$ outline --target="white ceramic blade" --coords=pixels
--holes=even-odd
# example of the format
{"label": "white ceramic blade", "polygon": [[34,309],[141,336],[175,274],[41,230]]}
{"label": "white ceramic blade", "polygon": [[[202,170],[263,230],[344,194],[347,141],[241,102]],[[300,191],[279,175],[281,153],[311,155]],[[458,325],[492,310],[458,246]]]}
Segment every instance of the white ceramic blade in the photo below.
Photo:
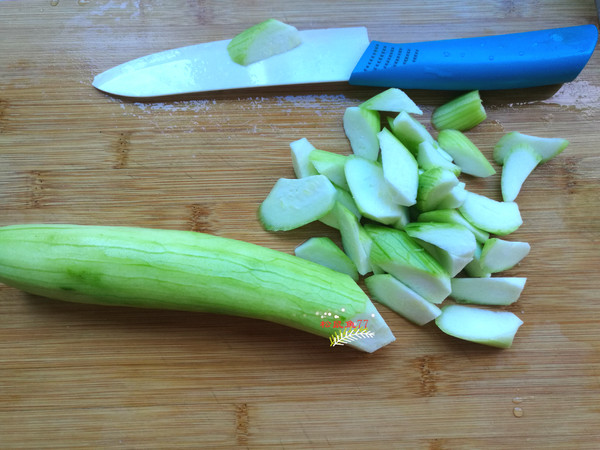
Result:
{"label": "white ceramic blade", "polygon": [[352,27],[301,31],[302,43],[294,49],[246,66],[239,65],[231,60],[226,48],[230,40],[216,41],[164,51],[133,60],[110,69],[96,76],[92,84],[97,88],[113,95],[133,97],[151,97],[198,92],[266,86],[347,81],[369,43],[367,31],[365,27]]}

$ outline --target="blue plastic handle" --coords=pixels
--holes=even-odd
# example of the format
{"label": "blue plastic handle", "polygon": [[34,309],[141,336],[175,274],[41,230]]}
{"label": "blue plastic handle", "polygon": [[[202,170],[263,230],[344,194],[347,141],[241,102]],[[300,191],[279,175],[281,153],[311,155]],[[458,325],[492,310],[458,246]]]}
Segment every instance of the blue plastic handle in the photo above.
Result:
{"label": "blue plastic handle", "polygon": [[577,26],[519,33],[480,37],[400,44],[372,41],[352,73],[349,83],[356,85],[391,87],[410,89],[460,90],[487,90],[519,88],[566,83],[575,79],[588,62],[594,50],[598,37],[598,31],[595,25]]}

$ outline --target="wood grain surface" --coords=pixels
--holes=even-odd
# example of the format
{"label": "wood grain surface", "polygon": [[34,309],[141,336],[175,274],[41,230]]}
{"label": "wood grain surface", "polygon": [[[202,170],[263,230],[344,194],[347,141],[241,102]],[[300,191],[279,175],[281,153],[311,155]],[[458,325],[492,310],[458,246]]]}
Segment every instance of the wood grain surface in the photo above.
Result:
{"label": "wood grain surface", "polygon": [[[345,347],[330,348],[325,339],[265,322],[213,315],[98,307],[49,301],[0,285],[0,448],[387,448],[407,449],[600,448],[600,304],[598,300],[600,157],[600,53],[596,52],[578,79],[562,86],[482,93],[489,118],[468,134],[488,157],[496,141],[507,131],[568,138],[571,144],[563,154],[539,168],[531,175],[518,199],[525,224],[509,238],[531,243],[531,255],[507,274],[529,278],[521,300],[509,308],[525,321],[510,349],[498,350],[450,338],[431,325],[417,328],[384,307],[378,306],[398,340],[370,356]],[[371,39],[404,42],[495,34],[599,22],[593,0],[505,1],[226,1],[28,0],[0,1],[0,225],[43,222],[137,226],[193,230],[241,239],[289,252],[310,236],[329,236],[340,242],[334,230],[317,223],[286,233],[264,232],[256,218],[257,208],[277,178],[293,176],[288,143],[305,136],[318,148],[346,154],[351,151],[342,127],[342,112],[381,91],[342,83],[211,93],[141,102],[107,96],[90,86],[95,74],[133,58],[175,47],[225,38],[271,16],[303,29],[367,25]],[[421,120],[427,125],[433,108],[456,95],[448,92],[406,91],[426,111]],[[463,177],[470,189],[499,199],[499,175],[485,180]]]}

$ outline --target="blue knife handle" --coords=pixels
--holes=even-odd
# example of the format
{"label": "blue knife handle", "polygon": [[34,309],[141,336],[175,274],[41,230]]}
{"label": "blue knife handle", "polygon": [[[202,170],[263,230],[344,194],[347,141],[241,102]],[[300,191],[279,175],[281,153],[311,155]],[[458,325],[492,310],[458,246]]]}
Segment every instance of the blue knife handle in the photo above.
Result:
{"label": "blue knife handle", "polygon": [[481,37],[399,44],[372,41],[352,73],[349,83],[356,85],[391,87],[410,89],[458,90],[488,90],[520,88],[565,83],[575,79],[587,63],[593,53],[598,37],[598,30],[594,24],[563,28]]}

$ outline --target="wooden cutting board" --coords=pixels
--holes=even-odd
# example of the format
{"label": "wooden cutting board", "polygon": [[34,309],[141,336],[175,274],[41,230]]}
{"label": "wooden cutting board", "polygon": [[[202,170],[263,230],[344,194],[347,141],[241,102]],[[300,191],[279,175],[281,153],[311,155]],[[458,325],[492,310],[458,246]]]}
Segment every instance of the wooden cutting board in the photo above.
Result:
{"label": "wooden cutting board", "polygon": [[[495,142],[508,130],[571,140],[566,152],[534,171],[518,199],[525,224],[509,238],[531,243],[531,255],[506,274],[529,278],[520,302],[508,308],[525,321],[510,350],[498,350],[450,338],[431,325],[417,328],[384,307],[379,308],[398,340],[370,356],[345,347],[330,348],[326,340],[265,322],[210,315],[95,307],[49,301],[0,285],[0,448],[402,448],[446,449],[535,448],[600,448],[600,305],[598,301],[600,158],[598,154],[600,106],[600,55],[597,51],[578,79],[562,86],[482,94],[489,118],[468,134],[489,158]],[[344,108],[358,104],[381,90],[337,84],[224,92],[140,102],[110,97],[95,90],[90,84],[95,74],[135,57],[183,45],[226,38],[266,18],[275,17],[302,29],[366,25],[372,39],[399,42],[477,36],[598,22],[594,1],[405,1],[401,2],[277,1],[100,1],[34,0],[0,2],[0,193],[1,225],[42,222],[140,226],[201,231],[246,240],[287,252],[311,236],[329,236],[340,242],[333,229],[316,223],[288,233],[266,233],[256,219],[257,208],[277,178],[293,176],[288,143],[306,136],[318,148],[346,154],[351,153],[341,125]],[[445,92],[406,91],[425,110],[421,120],[428,126],[432,110],[456,94]],[[499,175],[488,179],[462,178],[470,189],[499,199]]]}

